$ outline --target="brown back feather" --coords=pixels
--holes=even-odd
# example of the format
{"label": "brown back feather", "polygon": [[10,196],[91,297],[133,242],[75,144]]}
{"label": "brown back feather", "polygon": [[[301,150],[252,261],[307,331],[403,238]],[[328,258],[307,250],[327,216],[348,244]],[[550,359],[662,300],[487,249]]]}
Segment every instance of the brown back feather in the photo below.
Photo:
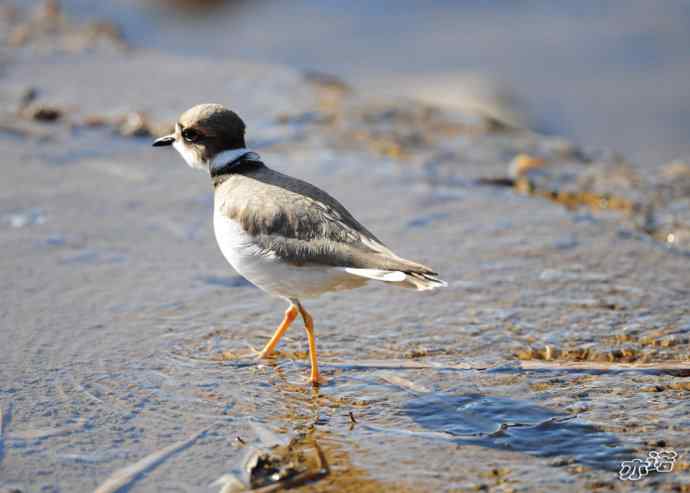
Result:
{"label": "brown back feather", "polygon": [[424,265],[398,257],[360,223],[333,197],[313,185],[277,172],[263,166],[255,166],[240,174],[233,174],[218,184],[216,191],[222,213],[239,223],[244,230],[255,236],[260,247],[275,254],[287,262],[303,265],[314,264],[344,267],[395,270],[434,275],[433,271]]}

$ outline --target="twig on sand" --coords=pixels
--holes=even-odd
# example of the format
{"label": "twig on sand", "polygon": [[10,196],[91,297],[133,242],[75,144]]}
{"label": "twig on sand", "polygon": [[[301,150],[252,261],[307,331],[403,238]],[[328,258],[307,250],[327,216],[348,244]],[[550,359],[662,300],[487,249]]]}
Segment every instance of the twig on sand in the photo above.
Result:
{"label": "twig on sand", "polygon": [[164,448],[150,454],[137,462],[116,471],[104,482],[96,489],[94,493],[114,493],[119,491],[134,481],[142,474],[152,469],[164,461],[173,454],[189,446],[199,438],[206,433],[207,429],[203,429],[186,439],[174,443]]}
{"label": "twig on sand", "polygon": [[543,360],[523,360],[519,362],[521,369],[532,370],[570,370],[623,371],[667,371],[690,370],[690,361],[673,361],[649,363],[616,363],[589,361],[565,361]]}
{"label": "twig on sand", "polygon": [[482,370],[487,368],[482,366],[476,366],[465,364],[452,364],[428,362],[405,360],[345,360],[343,361],[320,361],[320,365],[334,368],[353,369],[423,369],[450,370]]}
{"label": "twig on sand", "polygon": [[467,436],[463,435],[455,435],[447,432],[427,431],[416,431],[399,428],[393,428],[381,427],[367,423],[362,425],[363,428],[377,432],[388,433],[406,436],[435,439],[441,439],[446,441],[450,441],[465,438],[472,439],[476,439],[478,435],[471,435]]}
{"label": "twig on sand", "polygon": [[[634,363],[590,361],[529,360],[519,360],[513,369],[532,370],[570,370],[621,371],[690,371],[690,361],[662,361],[651,363]],[[365,369],[374,370],[379,369],[386,370],[428,369],[457,371],[462,370],[488,370],[492,367],[459,363],[455,364],[447,363],[439,363],[427,361],[416,361],[396,359],[392,360],[355,360],[321,361],[321,366],[344,369]],[[383,377],[391,383],[407,388],[416,392],[429,391],[421,388],[413,389],[418,385],[408,381],[399,380],[393,381],[390,377],[391,373]]]}
{"label": "twig on sand", "polygon": [[377,376],[386,382],[408,390],[414,393],[419,394],[430,393],[432,390],[420,384],[415,383],[409,380],[390,372],[383,372]]}

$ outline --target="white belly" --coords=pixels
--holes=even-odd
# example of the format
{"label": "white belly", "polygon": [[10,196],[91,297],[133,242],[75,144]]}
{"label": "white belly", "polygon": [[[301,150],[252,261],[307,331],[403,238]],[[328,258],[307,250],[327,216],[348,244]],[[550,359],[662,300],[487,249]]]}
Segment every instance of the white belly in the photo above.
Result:
{"label": "white belly", "polygon": [[220,249],[226,259],[238,273],[263,290],[275,296],[287,298],[305,298],[316,297],[325,292],[356,288],[364,284],[366,279],[348,274],[343,268],[323,266],[298,266],[283,262],[272,253],[263,251],[254,243],[252,237],[244,231],[239,223],[220,213],[216,209],[214,215],[214,231]]}

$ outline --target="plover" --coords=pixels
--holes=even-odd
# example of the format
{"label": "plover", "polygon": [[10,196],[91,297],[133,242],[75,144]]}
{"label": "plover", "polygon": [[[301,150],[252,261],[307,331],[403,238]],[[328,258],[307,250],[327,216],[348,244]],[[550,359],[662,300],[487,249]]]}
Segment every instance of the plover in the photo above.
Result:
{"label": "plover", "polygon": [[204,170],[210,174],[214,190],[214,227],[216,239],[223,255],[238,273],[269,294],[287,300],[290,304],[275,332],[258,356],[271,357],[278,343],[298,314],[302,316],[307,334],[311,367],[310,380],[315,386],[320,383],[313,319],[301,303],[302,299],[317,297],[323,293],[357,288],[372,280],[396,286],[428,290],[446,285],[431,268],[397,256],[353,217],[343,205],[316,186],[273,170],[264,164],[258,154],[245,147],[245,124],[236,113],[216,104],[200,104],[181,114],[173,133],[155,140],[154,146],[174,146],[190,167]]}

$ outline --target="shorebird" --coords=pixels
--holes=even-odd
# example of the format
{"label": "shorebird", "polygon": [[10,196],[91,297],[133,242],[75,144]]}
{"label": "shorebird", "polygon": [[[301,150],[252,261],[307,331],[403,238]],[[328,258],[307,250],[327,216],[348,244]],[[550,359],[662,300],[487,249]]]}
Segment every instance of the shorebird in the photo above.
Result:
{"label": "shorebird", "polygon": [[210,174],[214,190],[214,229],[217,242],[224,257],[238,273],[267,293],[287,300],[289,304],[282,321],[257,357],[266,358],[272,356],[279,341],[299,314],[303,320],[308,340],[312,384],[317,385],[322,381],[319,372],[313,320],[302,304],[301,299],[317,297],[323,293],[357,288],[372,280],[396,286],[428,290],[446,285],[431,268],[397,256],[351,215],[345,207],[328,194],[315,186],[271,169],[264,164],[258,154],[245,147],[245,124],[236,113],[217,104],[200,104],[181,114],[173,133],[155,140],[154,146],[174,146],[190,167],[206,171]]}

